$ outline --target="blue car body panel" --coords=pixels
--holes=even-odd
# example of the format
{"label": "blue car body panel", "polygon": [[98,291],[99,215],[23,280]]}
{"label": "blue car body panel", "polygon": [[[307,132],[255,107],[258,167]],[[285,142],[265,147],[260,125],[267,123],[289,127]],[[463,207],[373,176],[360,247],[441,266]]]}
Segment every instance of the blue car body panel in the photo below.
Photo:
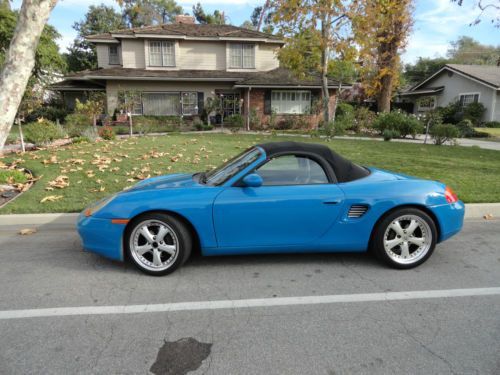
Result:
{"label": "blue car body panel", "polygon": [[[440,182],[425,180],[372,168],[368,176],[351,182],[310,185],[243,187],[234,187],[234,183],[250,172],[266,158],[264,152],[263,156],[221,186],[210,186],[198,183],[192,174],[173,174],[144,180],[128,190],[117,194],[110,202],[90,217],[80,215],[77,226],[85,249],[113,259],[123,260],[123,241],[126,224],[111,224],[112,219],[131,219],[145,212],[162,211],[174,213],[191,223],[198,236],[203,255],[222,255],[273,252],[361,252],[367,250],[373,228],[379,219],[392,209],[403,206],[416,206],[426,210],[436,221],[439,233],[438,241],[443,241],[459,231],[463,225],[464,207],[462,202],[447,204],[445,197],[445,185]],[[361,218],[348,218],[348,211],[353,204],[368,206],[367,212]]]}

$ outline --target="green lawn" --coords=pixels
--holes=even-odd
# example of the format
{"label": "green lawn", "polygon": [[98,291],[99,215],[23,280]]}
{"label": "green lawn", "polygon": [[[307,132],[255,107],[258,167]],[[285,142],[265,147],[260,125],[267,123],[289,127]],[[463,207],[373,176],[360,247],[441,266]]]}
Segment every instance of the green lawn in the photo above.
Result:
{"label": "green lawn", "polygon": [[475,128],[475,130],[487,133],[494,137],[500,137],[500,128]]}
{"label": "green lawn", "polygon": [[[216,165],[251,145],[262,142],[290,139],[326,143],[322,140],[307,138],[302,139],[271,136],[229,135],[214,134],[206,135],[170,135],[158,137],[146,137],[103,142],[95,144],[84,143],[71,145],[52,150],[43,150],[1,158],[4,163],[14,162],[33,171],[40,179],[29,191],[2,209],[0,213],[71,212],[80,211],[88,204],[102,197],[134,184],[138,178],[183,171],[201,171]],[[500,152],[468,147],[421,145],[391,142],[346,140],[328,141],[329,146],[343,155],[363,165],[374,166],[420,177],[440,180],[450,185],[464,202],[500,202]],[[70,184],[62,189],[45,190],[51,183],[57,185]],[[47,196],[55,196],[56,201],[40,201]]]}

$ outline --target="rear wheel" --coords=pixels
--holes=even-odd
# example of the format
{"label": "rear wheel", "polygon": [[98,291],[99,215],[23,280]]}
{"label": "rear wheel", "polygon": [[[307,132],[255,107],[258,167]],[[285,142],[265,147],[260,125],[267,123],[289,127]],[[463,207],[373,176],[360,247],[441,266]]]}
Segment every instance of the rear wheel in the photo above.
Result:
{"label": "rear wheel", "polygon": [[192,243],[192,239],[189,231],[183,223],[173,216],[161,213],[149,213],[134,219],[127,229],[124,242],[125,248],[129,258],[138,269],[147,274],[156,276],[160,276],[168,274],[174,271],[186,261],[191,253]]}
{"label": "rear wheel", "polygon": [[382,220],[377,226],[375,230],[371,245],[376,255],[387,264],[394,268],[403,269],[407,269],[415,267],[423,263],[431,256],[436,244],[437,236],[436,225],[430,216],[421,210],[413,208],[402,208],[391,213]]}

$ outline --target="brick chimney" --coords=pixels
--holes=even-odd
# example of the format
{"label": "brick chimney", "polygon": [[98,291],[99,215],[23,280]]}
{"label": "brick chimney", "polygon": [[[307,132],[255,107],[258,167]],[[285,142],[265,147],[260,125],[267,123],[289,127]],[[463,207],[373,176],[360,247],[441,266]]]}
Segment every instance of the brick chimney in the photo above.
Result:
{"label": "brick chimney", "polygon": [[185,15],[177,15],[175,18],[175,23],[184,24],[193,24],[195,23],[195,19],[193,16]]}

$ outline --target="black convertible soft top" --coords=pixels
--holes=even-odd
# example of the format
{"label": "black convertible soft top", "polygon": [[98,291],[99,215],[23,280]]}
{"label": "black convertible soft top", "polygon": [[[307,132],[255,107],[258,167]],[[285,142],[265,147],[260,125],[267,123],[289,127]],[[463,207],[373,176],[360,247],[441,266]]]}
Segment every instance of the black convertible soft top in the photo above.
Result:
{"label": "black convertible soft top", "polygon": [[358,165],[344,158],[326,146],[312,143],[292,142],[273,142],[256,145],[264,150],[269,158],[282,154],[289,153],[299,152],[312,154],[322,158],[329,163],[335,173],[338,182],[347,182],[362,178],[370,174],[369,170]]}

